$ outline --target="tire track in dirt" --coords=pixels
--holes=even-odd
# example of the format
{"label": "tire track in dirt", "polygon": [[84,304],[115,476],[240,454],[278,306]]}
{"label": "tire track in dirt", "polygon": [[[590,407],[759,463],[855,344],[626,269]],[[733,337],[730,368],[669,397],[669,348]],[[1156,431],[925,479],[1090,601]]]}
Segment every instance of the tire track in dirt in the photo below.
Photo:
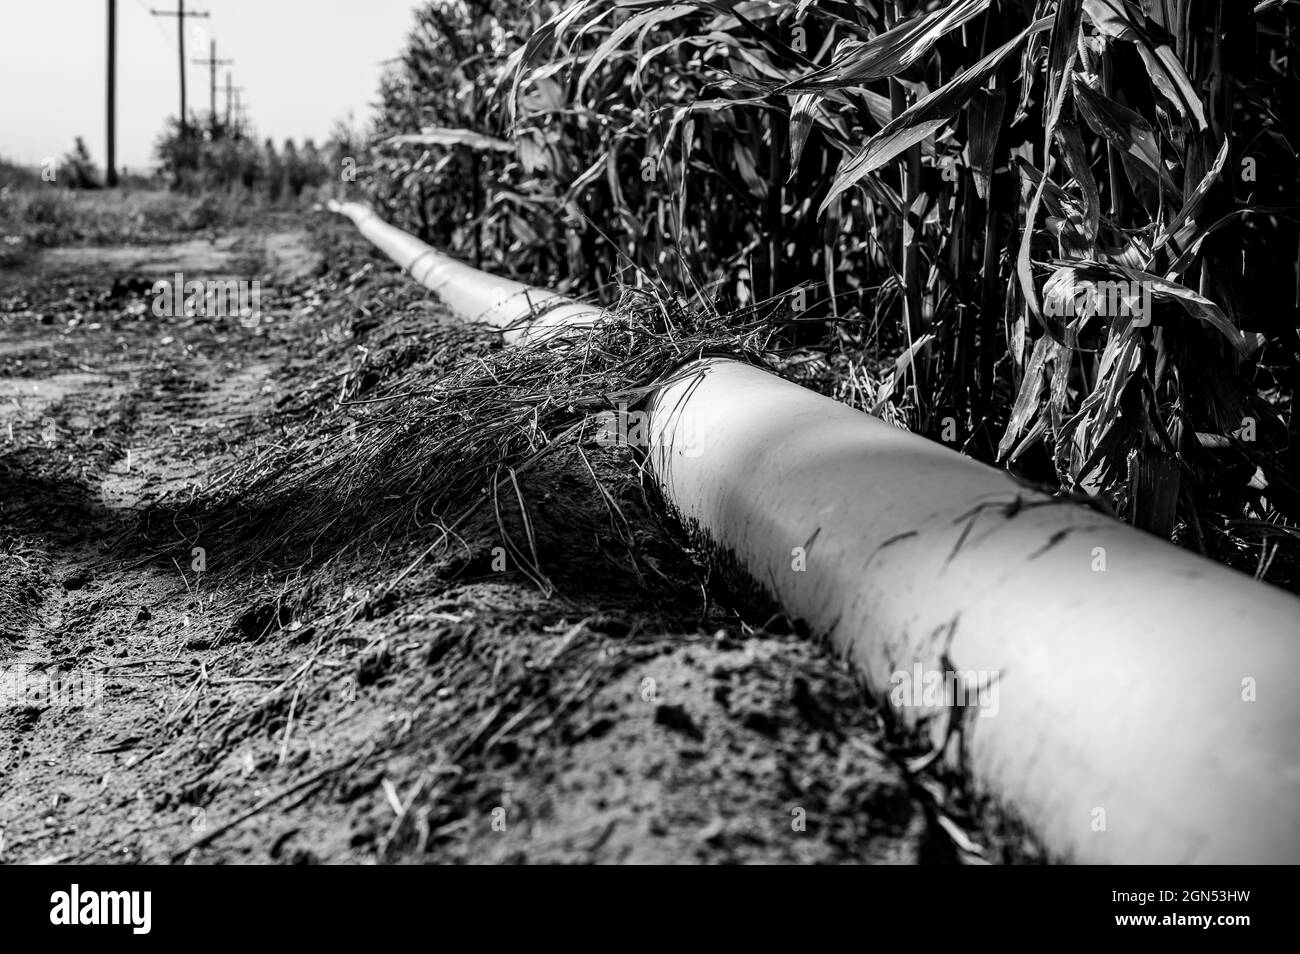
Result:
{"label": "tire track in dirt", "polygon": [[[140,747],[142,721],[155,721],[175,691],[157,692],[157,670],[184,676],[196,663],[183,657],[185,633],[222,625],[222,595],[194,590],[182,572],[150,565],[122,566],[114,544],[134,526],[139,508],[198,482],[242,424],[271,405],[263,391],[273,365],[247,360],[227,329],[184,318],[157,319],[138,292],[175,271],[218,277],[246,275],[250,260],[262,257],[257,240],[233,238],[163,248],[61,249],[15,283],[18,294],[7,303],[0,363],[0,570],[19,570],[23,599],[0,599],[0,658],[8,680],[0,711],[7,749],[0,796],[4,849],[10,852],[102,834],[136,813],[127,807],[145,788],[123,795],[113,774],[131,775],[131,752]],[[304,237],[284,236],[286,246]]]}

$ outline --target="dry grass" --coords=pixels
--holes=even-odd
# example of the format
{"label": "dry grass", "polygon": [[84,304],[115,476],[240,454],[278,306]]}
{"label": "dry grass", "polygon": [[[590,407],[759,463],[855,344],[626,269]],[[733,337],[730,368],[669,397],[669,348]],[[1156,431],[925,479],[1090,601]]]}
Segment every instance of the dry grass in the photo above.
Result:
{"label": "dry grass", "polygon": [[[511,557],[544,592],[551,588],[536,559],[520,477],[559,447],[592,442],[602,413],[636,408],[658,380],[678,366],[703,355],[722,355],[791,369],[791,376],[816,379],[817,367],[772,347],[779,320],[772,307],[722,317],[691,311],[656,288],[627,289],[594,330],[567,333],[539,342],[503,349],[497,330],[432,319],[422,290],[413,287],[385,304],[403,317],[381,322],[359,347],[343,331],[322,356],[300,369],[298,395],[284,407],[276,432],[265,435],[257,452],[210,476],[194,495],[150,516],[150,525],[186,529],[194,538],[239,540],[239,572],[264,564],[283,570],[287,560],[319,560],[416,536],[432,540],[424,555],[452,552],[461,545],[456,532],[476,514],[489,513],[498,522]],[[367,266],[339,291],[363,293],[369,282]],[[507,526],[506,511],[519,515],[518,525]]]}

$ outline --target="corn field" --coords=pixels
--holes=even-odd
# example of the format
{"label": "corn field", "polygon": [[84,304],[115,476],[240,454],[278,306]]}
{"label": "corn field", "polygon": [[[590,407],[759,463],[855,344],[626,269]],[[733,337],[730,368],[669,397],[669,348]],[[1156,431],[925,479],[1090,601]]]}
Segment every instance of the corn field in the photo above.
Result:
{"label": "corn field", "polygon": [[897,374],[892,410],[907,426],[1066,492],[1100,498],[1136,524],[1214,552],[1300,525],[1300,438],[1290,409],[1300,373],[1296,128],[1280,104],[1296,94],[1297,5],[1177,0],[802,0],[798,2],[432,2],[423,7],[400,62],[387,75],[361,183],[393,219],[476,266],[607,301],[625,284],[655,283],[720,316],[755,307],[769,314],[791,347],[812,348],[838,371],[840,397],[855,399],[857,378]]}

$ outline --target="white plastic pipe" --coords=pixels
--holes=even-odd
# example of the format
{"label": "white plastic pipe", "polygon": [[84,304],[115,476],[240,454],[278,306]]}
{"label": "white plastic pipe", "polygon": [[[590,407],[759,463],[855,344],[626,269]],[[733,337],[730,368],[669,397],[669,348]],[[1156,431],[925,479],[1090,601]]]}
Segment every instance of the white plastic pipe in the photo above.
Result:
{"label": "white plastic pipe", "polygon": [[786,610],[854,656],[874,692],[911,724],[933,716],[955,695],[968,706],[954,718],[964,729],[965,766],[984,790],[1015,810],[1057,857],[1086,862],[1294,862],[1300,859],[1300,696],[1287,678],[1300,660],[1300,600],[1088,509],[1027,490],[1008,475],[735,360],[697,362],[653,398],[650,462],[659,486],[685,523],[739,562]]}
{"label": "white plastic pipe", "polygon": [[517,344],[551,336],[564,329],[590,327],[600,315],[600,308],[572,301],[560,294],[482,272],[439,252],[413,236],[384,222],[371,208],[361,203],[339,203],[330,199],[327,209],[347,216],[364,236],[421,284],[438,294],[452,312],[465,320],[484,322],[503,329],[506,343]]}
{"label": "white plastic pipe", "polygon": [[[1286,678],[1300,660],[1300,600],[1088,509],[1027,490],[1004,473],[740,362],[710,358],[671,375],[650,402],[649,466],[670,506],[727,562],[734,560],[785,609],[855,659],[874,692],[906,723],[927,728],[985,792],[1018,815],[1058,859],[1098,863],[1300,862],[1300,696]],[[342,208],[365,233],[463,317],[508,327],[529,314],[519,300],[554,302],[559,297],[470,269],[366,214]],[[572,303],[551,311],[547,327],[595,321],[597,310]]]}

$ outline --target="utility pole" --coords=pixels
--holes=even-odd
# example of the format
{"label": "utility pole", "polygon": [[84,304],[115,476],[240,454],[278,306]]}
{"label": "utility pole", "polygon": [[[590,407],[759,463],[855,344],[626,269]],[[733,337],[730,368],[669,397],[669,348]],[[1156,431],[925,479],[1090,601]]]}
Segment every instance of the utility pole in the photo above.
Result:
{"label": "utility pole", "polygon": [[115,94],[116,0],[107,0],[107,84],[106,119],[107,123],[106,136],[106,185],[111,188],[117,185],[118,179],[115,161]]}
{"label": "utility pole", "polygon": [[[240,94],[245,88],[241,86],[233,86],[230,82],[230,75],[228,72],[227,77],[226,97],[227,95],[226,111],[227,117],[226,121],[229,128],[233,129],[237,138],[241,134],[240,125],[243,119],[243,109],[240,99]],[[234,113],[232,120],[232,97]]]}
{"label": "utility pole", "polygon": [[235,61],[228,59],[218,59],[216,55],[216,45],[215,40],[210,40],[210,56],[206,59],[197,59],[193,61],[196,65],[208,65],[210,70],[210,118],[213,140],[217,138],[218,127],[216,105],[216,73],[218,65],[227,65]]}
{"label": "utility pole", "polygon": [[186,127],[186,69],[185,46],[185,21],[186,17],[201,18],[209,18],[211,13],[204,11],[198,11],[186,12],[184,8],[184,0],[177,0],[178,7],[176,11],[160,11],[151,9],[151,15],[158,16],[173,16],[177,18],[178,28],[179,59],[180,71],[180,108],[179,127],[180,133],[183,139]]}

